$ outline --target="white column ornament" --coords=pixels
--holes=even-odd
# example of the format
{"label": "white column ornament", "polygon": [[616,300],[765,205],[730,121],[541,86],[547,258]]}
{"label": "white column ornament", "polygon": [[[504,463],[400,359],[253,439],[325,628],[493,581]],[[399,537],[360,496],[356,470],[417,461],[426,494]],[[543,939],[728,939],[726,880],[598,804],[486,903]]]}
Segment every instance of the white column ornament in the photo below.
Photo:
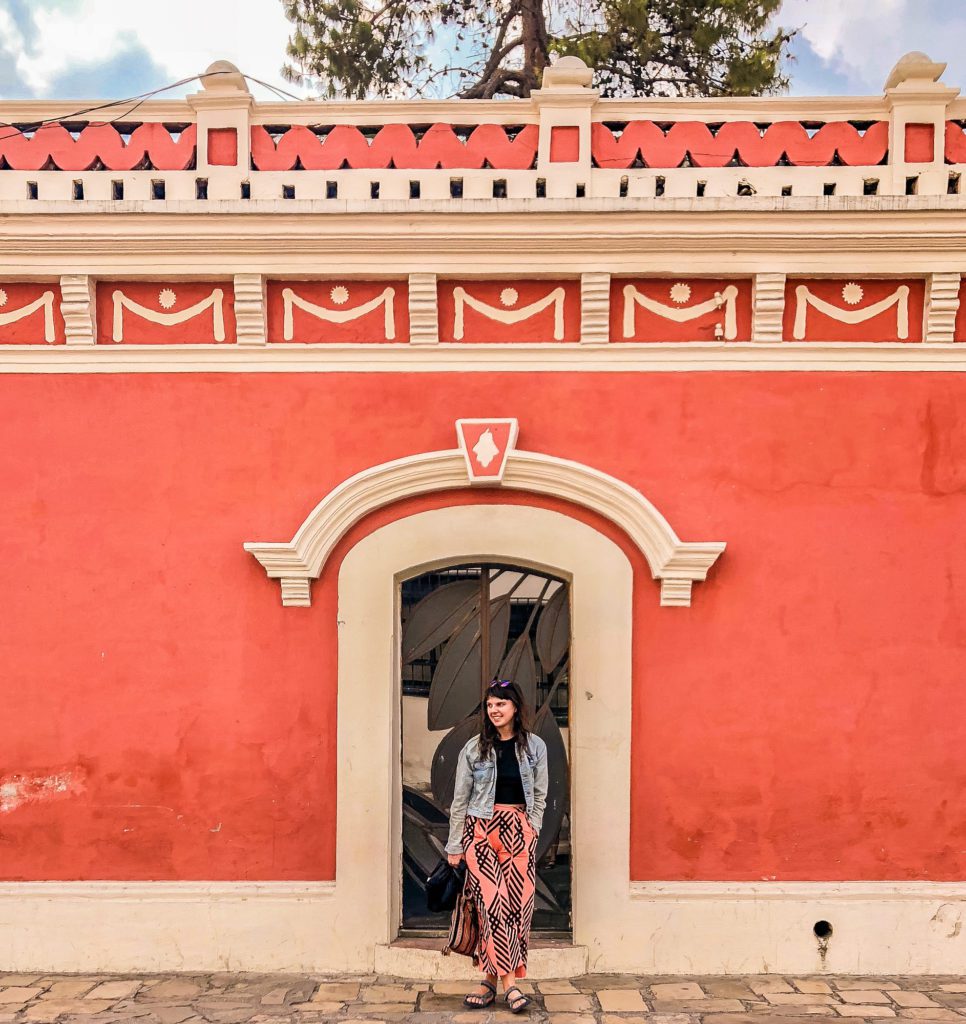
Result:
{"label": "white column ornament", "polygon": [[234,279],[234,304],[237,344],[242,345],[265,345],[267,340],[265,280],[261,274],[235,274]]}
{"label": "white column ornament", "polygon": [[929,279],[925,317],[925,327],[924,338],[926,343],[952,343],[955,339],[955,323],[960,303],[959,297],[961,281],[961,275],[957,272],[932,273]]}
{"label": "white column ornament", "polygon": [[597,344],[610,342],[610,297],[611,275],[606,273],[583,273],[581,277],[581,344]]}
{"label": "white column ornament", "polygon": [[416,345],[439,344],[437,286],[437,275],[429,273],[415,273],[408,276],[408,295],[410,326],[410,343]]}
{"label": "white column ornament", "polygon": [[752,341],[759,343],[780,343],[783,339],[784,296],[786,275],[782,273],[759,273],[754,278]]}
{"label": "white column ornament", "polygon": [[87,275],[63,275],[60,280],[61,294],[61,311],[65,324],[65,339],[67,345],[94,345],[96,341],[95,308],[95,281]]}

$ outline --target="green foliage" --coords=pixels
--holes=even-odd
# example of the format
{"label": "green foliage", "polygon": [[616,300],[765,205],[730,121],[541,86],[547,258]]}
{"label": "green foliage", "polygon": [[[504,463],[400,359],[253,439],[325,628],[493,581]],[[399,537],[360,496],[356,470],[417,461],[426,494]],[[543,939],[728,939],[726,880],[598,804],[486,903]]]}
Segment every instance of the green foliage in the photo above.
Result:
{"label": "green foliage", "polygon": [[360,98],[372,96],[423,95],[454,91],[464,98],[529,95],[538,85],[552,53],[577,55],[595,70],[595,85],[606,96],[692,95],[752,95],[779,92],[788,86],[782,63],[794,32],[772,25],[782,0],[567,0],[558,4],[537,0],[281,0],[294,29],[287,50],[290,62],[282,71],[291,82],[317,81],[326,96]]}

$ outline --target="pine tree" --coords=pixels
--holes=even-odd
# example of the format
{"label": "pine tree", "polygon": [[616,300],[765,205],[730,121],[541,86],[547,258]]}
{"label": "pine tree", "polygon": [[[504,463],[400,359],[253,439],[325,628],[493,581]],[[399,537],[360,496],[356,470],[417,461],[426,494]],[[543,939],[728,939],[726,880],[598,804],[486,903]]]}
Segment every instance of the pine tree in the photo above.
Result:
{"label": "pine tree", "polygon": [[557,4],[532,0],[283,0],[284,10],[295,27],[287,48],[290,61],[282,71],[290,81],[315,83],[327,97],[419,96],[455,93],[464,98],[525,97],[539,87],[542,73],[554,54],[580,56],[595,72],[595,85],[605,96],[750,95],[780,92],[789,84],[782,63],[794,32],[772,24],[782,0],[566,0]]}

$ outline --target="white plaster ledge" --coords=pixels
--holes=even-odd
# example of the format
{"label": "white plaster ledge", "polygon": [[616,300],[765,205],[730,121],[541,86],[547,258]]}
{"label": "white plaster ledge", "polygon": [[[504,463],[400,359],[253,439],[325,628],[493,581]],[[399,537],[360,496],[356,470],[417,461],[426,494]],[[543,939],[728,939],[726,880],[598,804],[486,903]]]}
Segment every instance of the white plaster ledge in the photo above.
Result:
{"label": "white plaster ledge", "polygon": [[719,900],[866,901],[926,900],[951,901],[966,900],[966,882],[886,881],[779,881],[739,882],[700,881],[646,881],[629,883],[631,899],[648,901],[659,900],[677,901],[686,900]]}
{"label": "white plaster ledge", "polygon": [[230,881],[218,882],[196,881],[181,882],[167,881],[36,881],[0,883],[0,900],[39,899],[57,901],[88,900],[122,902],[186,902],[309,901],[330,900],[336,896],[336,883],[332,881],[298,882],[260,881]]}
{"label": "white plaster ledge", "polygon": [[[414,455],[366,469],[335,487],[312,511],[289,542],[248,542],[243,545],[262,565],[269,577],[281,580],[282,603],[287,606],[309,606],[311,580],[318,578],[333,548],[351,527],[369,513],[403,499],[429,493],[470,486],[462,453],[457,449]],[[723,542],[682,542],[660,512],[641,493],[622,481],[583,464],[539,453],[516,450],[509,453],[502,488],[558,497],[601,514],[621,528],[645,556],[654,578],[661,581],[661,605],[690,606],[692,582],[703,580],[725,547]]]}

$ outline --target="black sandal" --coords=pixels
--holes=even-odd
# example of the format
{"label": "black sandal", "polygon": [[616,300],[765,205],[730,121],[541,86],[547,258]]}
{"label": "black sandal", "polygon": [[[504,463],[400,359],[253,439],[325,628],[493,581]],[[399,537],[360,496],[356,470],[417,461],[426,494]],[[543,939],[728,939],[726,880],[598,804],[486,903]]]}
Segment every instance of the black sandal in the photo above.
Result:
{"label": "black sandal", "polygon": [[[531,1000],[516,986],[511,986],[504,994],[505,999],[511,1012],[515,1014],[522,1012],[530,1004]],[[511,997],[515,991],[516,995]]]}
{"label": "black sandal", "polygon": [[496,989],[494,985],[485,980],[480,982],[480,986],[489,990],[489,994],[477,993],[472,993],[465,996],[462,1003],[469,1008],[480,1009],[488,1007],[495,1001],[496,995]]}

